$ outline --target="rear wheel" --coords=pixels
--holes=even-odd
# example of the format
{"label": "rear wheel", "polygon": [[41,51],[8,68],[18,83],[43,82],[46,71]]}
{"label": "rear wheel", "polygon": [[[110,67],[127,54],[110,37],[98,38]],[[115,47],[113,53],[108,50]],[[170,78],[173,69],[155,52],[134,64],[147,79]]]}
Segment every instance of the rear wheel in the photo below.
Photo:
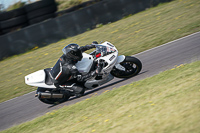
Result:
{"label": "rear wheel", "polygon": [[[40,96],[38,96],[38,99],[42,102],[48,104],[58,104],[66,101],[70,98],[70,94],[65,93],[63,97],[64,98],[44,98]],[[51,92],[44,88],[38,88],[37,92],[39,93],[40,92],[46,92],[51,93]],[[59,93],[58,91],[57,93]]]}
{"label": "rear wheel", "polygon": [[47,99],[37,98],[42,102],[48,104],[57,104],[62,103],[68,100],[70,98],[66,98],[58,99],[59,98],[55,99],[57,98],[51,99]]}
{"label": "rear wheel", "polygon": [[136,75],[140,72],[142,68],[142,64],[140,60],[134,57],[128,56],[126,56],[125,60],[119,64],[122,65],[125,69],[125,71],[117,69],[115,66],[111,72],[112,75],[118,78],[128,78],[132,77]]}

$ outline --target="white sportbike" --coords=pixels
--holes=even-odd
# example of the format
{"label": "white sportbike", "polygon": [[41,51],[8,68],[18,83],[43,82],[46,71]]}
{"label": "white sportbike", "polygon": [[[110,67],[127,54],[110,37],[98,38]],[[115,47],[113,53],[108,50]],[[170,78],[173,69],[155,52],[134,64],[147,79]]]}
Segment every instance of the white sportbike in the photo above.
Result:
{"label": "white sportbike", "polygon": [[[130,56],[118,55],[118,51],[116,47],[112,44],[111,43],[106,41],[100,44],[96,44],[96,48],[91,54],[83,53],[83,57],[82,60],[75,64],[79,72],[83,75],[95,70],[99,61],[104,62],[104,65],[102,71],[96,76],[91,78],[83,83],[82,84],[86,91],[87,90],[93,89],[102,85],[110,81],[115,77],[120,78],[128,78],[132,77],[136,75],[140,72],[142,68],[142,64],[140,60],[134,57]],[[49,74],[50,69],[52,68],[45,68],[47,69],[40,70],[25,76],[25,83],[28,85],[32,86],[36,86],[40,88],[37,96],[39,100],[47,104],[53,104],[60,103],[66,101],[72,96],[74,96],[73,92],[71,92],[70,87],[71,87],[76,83],[74,83],[70,85],[62,85],[63,90],[53,91],[55,87]]]}

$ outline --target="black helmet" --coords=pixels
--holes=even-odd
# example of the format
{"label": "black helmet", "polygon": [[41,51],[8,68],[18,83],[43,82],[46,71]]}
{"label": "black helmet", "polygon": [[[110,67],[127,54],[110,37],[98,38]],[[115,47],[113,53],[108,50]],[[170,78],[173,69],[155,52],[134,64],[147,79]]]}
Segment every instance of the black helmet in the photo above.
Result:
{"label": "black helmet", "polygon": [[78,48],[80,48],[79,45],[72,43],[74,44],[70,44],[63,48],[62,50],[64,54],[66,57],[66,58],[74,60],[79,61],[81,60],[83,56],[82,55],[82,51]]}

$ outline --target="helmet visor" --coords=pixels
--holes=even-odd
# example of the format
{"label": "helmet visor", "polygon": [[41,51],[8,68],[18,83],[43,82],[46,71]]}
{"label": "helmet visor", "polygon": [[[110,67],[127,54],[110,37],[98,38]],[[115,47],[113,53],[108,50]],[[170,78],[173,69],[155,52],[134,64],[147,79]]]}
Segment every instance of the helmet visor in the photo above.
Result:
{"label": "helmet visor", "polygon": [[82,58],[82,54],[81,50],[76,50],[78,51],[71,51],[66,55],[68,56],[74,60],[76,60],[80,61]]}

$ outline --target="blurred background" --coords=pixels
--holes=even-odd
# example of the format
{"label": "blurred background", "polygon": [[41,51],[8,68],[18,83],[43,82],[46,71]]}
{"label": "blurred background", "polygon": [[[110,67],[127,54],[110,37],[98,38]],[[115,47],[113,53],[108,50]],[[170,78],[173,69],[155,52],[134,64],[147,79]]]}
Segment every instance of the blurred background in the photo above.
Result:
{"label": "blurred background", "polygon": [[[0,9],[1,13],[3,11],[7,11],[15,9],[23,6],[27,4],[33,3],[37,1],[41,1],[39,0],[0,0]],[[55,0],[57,5],[58,5],[58,9],[59,11],[73,6],[76,5],[80,4],[84,2],[91,1],[89,0]]]}
{"label": "blurred background", "polygon": [[[36,47],[42,47],[56,42],[62,39],[68,38],[91,30],[97,28],[101,27],[104,25],[112,23],[121,19],[129,17],[132,15],[163,3],[171,1],[172,0],[0,0],[1,7],[0,18],[0,60],[2,60],[13,55],[17,55],[23,53]],[[156,17],[159,16],[160,13],[156,13]],[[117,30],[110,33],[114,33],[118,31]],[[140,28],[137,33],[141,31]]]}
{"label": "blurred background", "polygon": [[13,6],[18,3],[20,7],[20,4],[22,7],[23,4],[30,3],[37,1],[38,0],[0,0],[0,10],[3,11],[8,10],[6,9],[10,10],[8,8]]}

